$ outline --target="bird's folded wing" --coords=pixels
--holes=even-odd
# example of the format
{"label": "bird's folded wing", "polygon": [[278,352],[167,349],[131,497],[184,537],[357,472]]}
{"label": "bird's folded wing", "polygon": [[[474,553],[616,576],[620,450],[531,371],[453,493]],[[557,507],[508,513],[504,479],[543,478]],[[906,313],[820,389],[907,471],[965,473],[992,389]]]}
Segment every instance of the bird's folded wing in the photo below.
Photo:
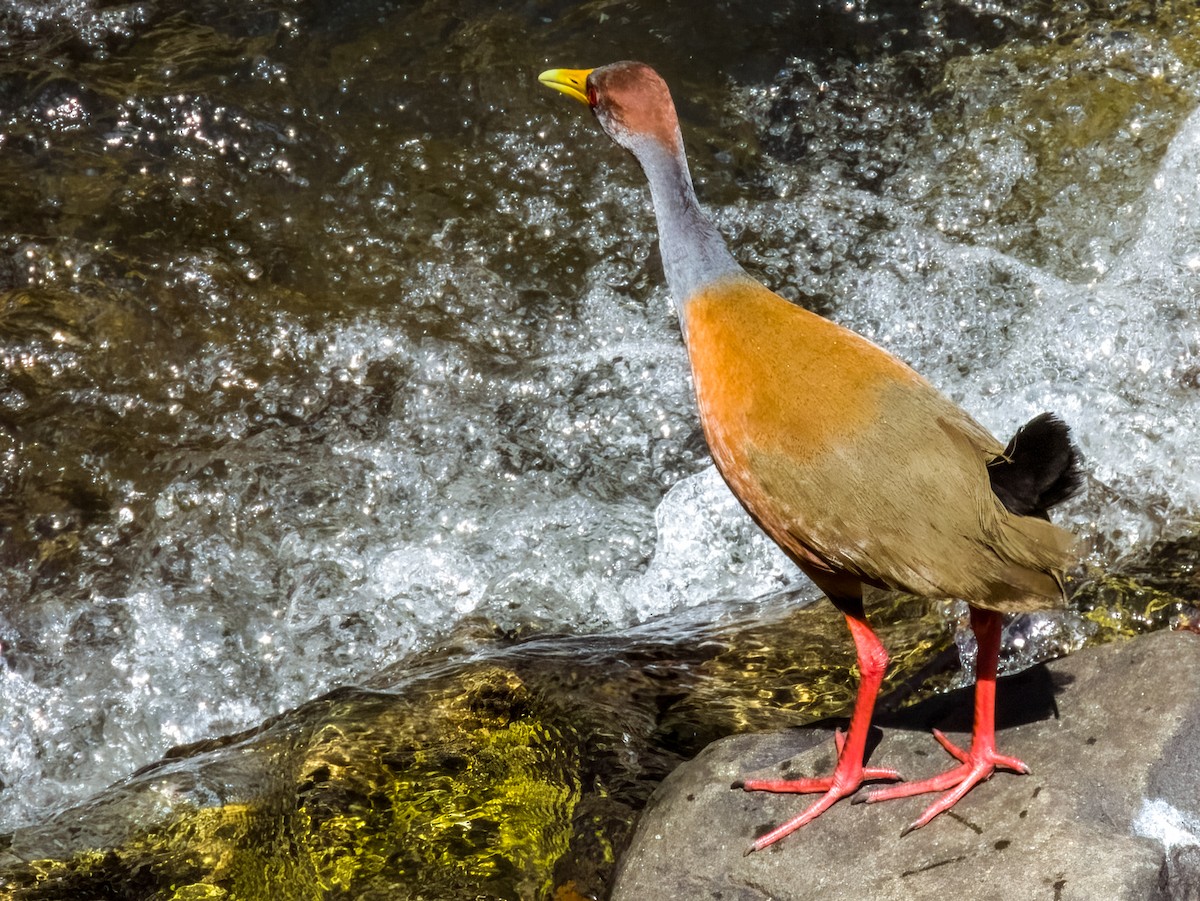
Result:
{"label": "bird's folded wing", "polygon": [[991,491],[985,467],[1003,448],[986,430],[932,390],[926,398],[905,397],[892,414],[801,467],[765,451],[751,451],[756,458],[753,467],[765,496],[775,498],[777,521],[801,555],[819,559],[832,570],[850,573],[866,581],[925,595],[962,598],[983,607],[1013,611],[1057,606],[1063,599],[1059,571],[1066,565],[1073,540],[1070,534],[1040,519],[1010,515]]}

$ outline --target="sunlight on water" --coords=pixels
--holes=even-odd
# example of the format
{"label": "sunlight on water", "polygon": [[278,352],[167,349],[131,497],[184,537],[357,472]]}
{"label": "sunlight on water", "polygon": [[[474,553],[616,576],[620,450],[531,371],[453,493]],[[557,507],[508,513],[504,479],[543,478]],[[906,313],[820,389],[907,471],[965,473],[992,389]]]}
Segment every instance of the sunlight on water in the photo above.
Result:
{"label": "sunlight on water", "polygon": [[[186,742],[247,728],[335,686],[361,682],[477,618],[504,632],[618,629],[690,605],[811,587],[749,521],[711,468],[697,433],[684,352],[663,291],[642,177],[579,109],[539,92],[532,80],[552,46],[527,47],[529,22],[489,24],[518,61],[502,69],[479,59],[487,43],[443,10],[437,23],[311,8],[247,7],[203,26],[139,3],[102,12],[86,2],[25,7],[5,39],[11,48],[66,53],[63,73],[17,67],[3,126],[3,325],[6,597],[0,608],[0,831],[40,818]],[[1165,40],[1103,34],[1070,44],[1075,57],[1029,59],[1042,40],[964,56],[944,70],[939,104],[894,99],[892,61],[860,69],[792,60],[774,75],[682,82],[676,91],[702,195],[746,265],[787,295],[866,334],[913,364],[1002,437],[1044,408],[1068,419],[1089,462],[1089,490],[1065,515],[1087,540],[1092,570],[1144,550],[1155,538],[1193,528],[1200,501],[1200,316],[1200,131],[1192,65]],[[1075,110],[1103,82],[1112,107]],[[438,23],[448,43],[431,50],[415,38]],[[1053,125],[1069,112],[1080,131],[1064,142]],[[614,23],[629,40],[641,25]]]}

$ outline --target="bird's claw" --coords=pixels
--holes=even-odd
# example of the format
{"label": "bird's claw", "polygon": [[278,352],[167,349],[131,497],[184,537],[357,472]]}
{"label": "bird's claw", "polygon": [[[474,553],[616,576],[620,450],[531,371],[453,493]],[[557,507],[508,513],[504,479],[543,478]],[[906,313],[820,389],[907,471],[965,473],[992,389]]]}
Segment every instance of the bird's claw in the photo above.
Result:
{"label": "bird's claw", "polygon": [[934,730],[934,736],[944,749],[959,761],[959,765],[927,779],[872,789],[856,800],[856,803],[876,803],[930,792],[945,791],[944,795],[926,809],[915,821],[905,828],[901,834],[905,835],[927,824],[938,815],[950,809],[976,785],[989,779],[997,769],[1006,769],[1021,774],[1030,774],[1030,768],[1018,758],[998,754],[988,743],[965,752],[938,730]]}
{"label": "bird's claw", "polygon": [[844,732],[837,730],[834,736],[835,746],[838,753],[838,762],[832,775],[824,777],[771,780],[743,780],[733,783],[733,788],[740,788],[746,791],[766,791],[776,793],[821,793],[821,797],[815,800],[806,810],[755,840],[745,854],[761,850],[810,822],[839,800],[854,794],[867,781],[898,780],[902,778],[896,770],[889,768],[863,767],[859,761],[843,760],[843,750],[846,740]]}

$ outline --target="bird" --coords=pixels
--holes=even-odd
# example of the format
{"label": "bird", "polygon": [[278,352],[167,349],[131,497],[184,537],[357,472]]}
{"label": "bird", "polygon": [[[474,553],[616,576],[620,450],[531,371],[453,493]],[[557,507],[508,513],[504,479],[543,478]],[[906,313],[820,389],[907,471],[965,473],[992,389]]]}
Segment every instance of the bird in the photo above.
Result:
{"label": "bird", "polygon": [[[766,848],[813,820],[842,798],[874,802],[933,792],[943,793],[903,833],[925,826],[999,769],[1029,773],[1027,764],[996,749],[994,714],[997,670],[1004,615],[1065,606],[1065,573],[1076,560],[1075,535],[1049,521],[1048,510],[1077,493],[1083,484],[1082,458],[1063,419],[1044,412],[1019,429],[1007,445],[905,363],[863,336],[778,295],[742,268],[698,202],[688,167],[678,118],[666,81],[646,63],[622,61],[591,69],[549,69],[538,81],[588,106],[604,132],[639,163],[649,184],[664,274],[685,342],[702,432],[721,476],[753,520],[843,614],[855,647],[860,682],[847,730],[834,733],[837,756],[832,774],[821,778],[741,779],[733,789],[818,795],[802,812],[755,839],[746,853]],[[975,714],[970,747],[961,749],[935,729],[935,738],[957,762],[943,774],[907,783],[896,770],[863,764],[873,708],[890,658],[867,620],[864,586],[966,601],[977,644]]]}

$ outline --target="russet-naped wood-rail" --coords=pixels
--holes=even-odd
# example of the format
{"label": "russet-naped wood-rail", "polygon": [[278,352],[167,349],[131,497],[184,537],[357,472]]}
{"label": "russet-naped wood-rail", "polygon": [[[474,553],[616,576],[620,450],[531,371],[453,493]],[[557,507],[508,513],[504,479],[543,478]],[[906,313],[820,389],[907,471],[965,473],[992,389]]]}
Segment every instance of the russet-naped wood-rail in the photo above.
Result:
{"label": "russet-naped wood-rail", "polygon": [[974,729],[970,750],[959,749],[938,731],[935,737],[960,763],[933,779],[869,789],[860,799],[871,802],[942,790],[944,794],[904,831],[923,826],[1000,767],[1026,774],[1025,763],[996,752],[994,722],[995,684],[1003,614],[1063,605],[1062,571],[1072,560],[1073,535],[1049,522],[1046,511],[1075,492],[1081,484],[1078,455],[1061,420],[1043,413],[1021,429],[1007,447],[912,369],[867,339],[781,298],[744,272],[700,207],[693,188],[674,106],[663,78],[644,63],[620,62],[589,70],[549,69],[538,80],[588,105],[609,137],[635,156],[649,180],[665,274],[685,339],[702,427],[719,472],[751,516],[844,614],[855,644],[861,681],[848,730],[836,735],[837,763],[831,777],[739,782],[737,789],[820,794],[804,812],[755,840],[750,850],[762,849],[802,826],[868,781],[901,779],[894,770],[863,767],[870,720],[889,656],[864,616],[863,585],[967,601],[978,646]]}

